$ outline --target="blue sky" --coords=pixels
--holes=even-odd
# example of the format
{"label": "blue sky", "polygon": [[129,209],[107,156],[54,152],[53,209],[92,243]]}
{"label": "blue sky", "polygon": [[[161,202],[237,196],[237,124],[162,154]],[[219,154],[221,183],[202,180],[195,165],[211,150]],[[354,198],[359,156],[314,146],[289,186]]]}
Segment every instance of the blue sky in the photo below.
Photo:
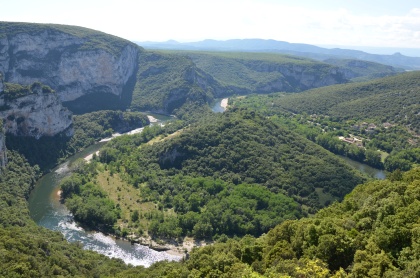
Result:
{"label": "blue sky", "polygon": [[271,0],[213,0],[209,1],[191,0],[99,0],[75,0],[71,1],[43,0],[0,0],[0,21],[13,21],[68,24],[87,27],[136,41],[165,41],[171,39],[179,41],[196,41],[205,39],[260,38],[321,45],[337,45],[406,48],[420,48],[420,1],[404,0],[400,1],[378,0],[297,0],[293,1]]}

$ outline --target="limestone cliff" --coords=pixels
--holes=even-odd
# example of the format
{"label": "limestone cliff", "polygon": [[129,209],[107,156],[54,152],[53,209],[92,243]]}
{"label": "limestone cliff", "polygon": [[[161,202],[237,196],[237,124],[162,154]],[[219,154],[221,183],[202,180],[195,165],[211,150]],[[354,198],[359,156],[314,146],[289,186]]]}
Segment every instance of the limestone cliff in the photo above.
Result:
{"label": "limestone cliff", "polygon": [[[120,106],[126,104],[131,98],[132,89],[126,86],[134,86],[130,80],[134,79],[138,66],[138,56],[140,48],[131,42],[103,33],[80,27],[59,25],[0,22],[0,71],[4,72],[6,82],[28,85],[38,80],[56,90],[61,101],[66,102],[76,101],[82,97],[92,94],[99,94],[97,102],[93,104],[92,111],[102,108],[107,105],[101,102],[101,94],[113,101],[113,106],[117,101]],[[79,105],[83,105],[83,100]]]}
{"label": "limestone cliff", "polygon": [[395,68],[391,66],[381,64],[373,62],[353,59],[328,59],[324,61],[324,62],[338,67],[343,74],[346,79],[359,81],[364,80],[369,80],[398,74],[405,71],[402,69]]}
{"label": "limestone cliff", "polygon": [[[0,72],[0,92],[1,94],[4,90],[4,85],[3,81],[4,83],[3,79],[4,80],[2,72]],[[0,104],[1,107],[3,104]]]}
{"label": "limestone cliff", "polygon": [[0,167],[4,167],[6,165],[7,161],[7,152],[5,139],[6,140],[4,131],[2,126],[1,119],[0,121],[0,127],[1,125],[0,132]]}
{"label": "limestone cliff", "polygon": [[[7,152],[5,142],[5,137],[3,125],[3,121],[4,120],[0,119],[0,167],[4,167],[6,165],[7,161]],[[4,91],[3,78],[3,76],[1,72],[0,73],[0,94]],[[1,104],[0,102],[0,106],[4,105],[4,100]]]}
{"label": "limestone cliff", "polygon": [[191,58],[198,68],[204,71],[229,89],[225,95],[238,94],[261,93],[270,93],[282,91],[291,92],[298,92],[309,89],[325,86],[343,83],[348,81],[338,67],[308,59],[291,56],[266,53],[247,53],[187,52],[186,55]]}
{"label": "limestone cliff", "polygon": [[68,109],[63,107],[59,99],[57,94],[48,87],[37,82],[29,86],[23,86],[16,84],[12,84],[6,83],[4,87],[4,91],[0,93],[0,116],[3,120],[3,125],[6,132],[14,135],[35,137],[37,139],[43,136],[52,136],[60,133],[64,133],[68,136],[73,135],[72,120],[72,114]]}
{"label": "limestone cliff", "polygon": [[133,100],[131,106],[134,110],[147,110],[162,113],[172,114],[186,103],[191,102],[204,104],[210,100],[213,96],[222,91],[222,86],[209,75],[197,68],[190,58],[179,55],[145,51],[140,55],[139,68],[136,85],[133,94]]}

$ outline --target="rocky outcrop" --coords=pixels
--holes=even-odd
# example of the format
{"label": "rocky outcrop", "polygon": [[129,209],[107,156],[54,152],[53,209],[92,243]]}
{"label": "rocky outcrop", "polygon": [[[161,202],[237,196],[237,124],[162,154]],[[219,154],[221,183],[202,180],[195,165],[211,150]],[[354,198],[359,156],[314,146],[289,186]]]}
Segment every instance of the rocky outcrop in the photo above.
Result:
{"label": "rocky outcrop", "polygon": [[328,59],[323,62],[339,67],[340,71],[346,79],[351,80],[357,78],[360,80],[367,80],[371,79],[380,78],[393,75],[404,72],[404,70],[381,64],[373,62],[360,60],[350,59]]}
{"label": "rocky outcrop", "polygon": [[[0,92],[1,94],[4,90],[4,80],[2,72],[0,72]],[[1,107],[3,104],[0,104]]]}
{"label": "rocky outcrop", "polygon": [[246,55],[234,54],[228,55],[188,52],[187,54],[199,69],[211,76],[221,84],[225,85],[221,94],[216,93],[215,97],[222,97],[234,94],[265,93],[270,93],[282,91],[289,92],[298,92],[309,89],[348,82],[338,67],[324,63],[302,58],[289,56],[270,54],[264,55],[257,53],[247,53]]}
{"label": "rocky outcrop", "polygon": [[[3,121],[4,120],[0,119],[0,167],[4,167],[6,165],[7,161],[7,152],[5,142],[5,137],[3,125]],[[1,72],[0,73],[0,94],[4,91],[3,78],[3,76]],[[4,104],[4,99],[3,102],[0,98],[0,106],[3,106]]]}
{"label": "rocky outcrop", "polygon": [[145,110],[152,111],[156,113],[173,114],[186,103],[206,104],[213,96],[222,91],[222,86],[209,75],[200,69],[187,57],[175,54],[169,54],[145,51],[140,56],[139,70],[137,77],[137,83],[133,95],[133,99],[131,107],[136,110]]}
{"label": "rocky outcrop", "polygon": [[245,95],[253,93],[298,92],[313,88],[347,82],[342,73],[334,66],[305,59],[285,57],[283,61],[272,61],[264,58],[252,57],[251,53],[247,59],[235,58],[221,55],[190,52],[186,54],[168,54],[147,52],[140,55],[139,73],[137,78],[138,82],[133,95],[133,109],[148,110],[160,113],[175,114],[187,103],[202,104],[210,102],[214,99],[234,95]]}
{"label": "rocky outcrop", "polygon": [[[0,168],[5,167],[7,163],[7,156],[6,141],[5,134],[3,128],[0,128]],[[0,172],[1,174],[1,169]],[[0,125],[1,127],[1,123]]]}
{"label": "rocky outcrop", "polygon": [[244,62],[244,65],[251,70],[256,72],[265,73],[268,75],[271,73],[281,73],[282,78],[261,84],[256,87],[256,91],[264,93],[269,93],[281,91],[293,92],[297,92],[309,89],[332,85],[344,83],[348,81],[337,67],[333,67],[326,64],[316,63],[306,65],[302,65],[290,63],[280,64],[282,63],[272,63],[268,62],[262,63],[258,61],[251,61],[249,62]]}
{"label": "rocky outcrop", "polygon": [[[128,41],[88,29],[70,26],[0,22],[0,69],[5,75],[5,81],[26,85],[39,81],[56,90],[61,101],[66,102],[74,101],[84,96],[95,93],[112,96],[114,101],[120,101],[131,98],[123,94],[132,94],[132,89],[127,88],[130,78],[134,80],[138,65],[139,47]],[[101,102],[97,101],[99,107]]]}
{"label": "rocky outcrop", "polygon": [[38,139],[43,136],[53,136],[59,133],[63,133],[70,137],[73,133],[72,122],[72,114],[67,108],[63,107],[58,95],[46,87],[39,83],[34,83],[33,85],[25,87],[17,85],[20,91],[9,92],[6,87],[4,91],[0,93],[0,101],[2,104],[0,108],[0,116],[3,120],[3,127],[6,132],[14,135],[34,137]]}

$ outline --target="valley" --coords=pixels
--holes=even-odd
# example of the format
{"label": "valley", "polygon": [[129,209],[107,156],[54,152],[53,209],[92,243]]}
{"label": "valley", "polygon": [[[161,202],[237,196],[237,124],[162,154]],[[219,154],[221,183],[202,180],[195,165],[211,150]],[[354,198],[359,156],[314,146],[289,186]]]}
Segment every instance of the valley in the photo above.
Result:
{"label": "valley", "polygon": [[320,53],[327,59],[316,59],[270,51],[218,51],[214,49],[145,49],[129,41],[86,28],[65,25],[0,22],[0,114],[2,118],[0,193],[0,277],[47,277],[55,275],[89,277],[416,277],[419,273],[418,193],[420,154],[419,98],[420,76],[418,71],[406,72],[397,67],[346,57],[330,57],[331,53]]}
{"label": "valley", "polygon": [[[188,236],[179,241],[164,239],[157,242],[146,236],[151,222],[145,215],[159,213],[154,203],[143,200],[138,194],[139,190],[129,185],[116,174],[110,175],[109,171],[101,172],[96,178],[96,183],[109,194],[109,198],[121,208],[122,219],[118,221],[118,224],[126,234],[126,240],[116,240],[111,237],[107,239],[101,233],[87,233],[73,222],[71,214],[61,203],[57,193],[60,188],[59,183],[63,177],[67,176],[73,164],[80,158],[89,157],[89,162],[92,158],[92,154],[98,152],[104,143],[97,143],[74,156],[38,181],[29,199],[29,209],[32,217],[40,226],[59,231],[64,234],[67,240],[81,242],[87,248],[112,257],[121,258],[127,263],[149,266],[153,260],[174,259],[184,256],[186,251],[191,252],[192,247],[205,245],[205,240],[194,240]],[[169,249],[170,254],[177,255],[174,257],[168,256],[163,253],[156,253],[138,245],[129,244],[130,241],[139,242],[143,245],[149,246],[153,249],[162,250]],[[124,224],[132,221],[133,210],[136,206],[139,212],[140,225],[136,224],[132,226]],[[332,200],[329,194],[322,193],[322,188],[316,188],[317,193],[322,194],[321,204]],[[213,111],[218,112],[226,98],[217,102]],[[368,169],[360,163],[357,167],[363,167],[362,172],[372,173],[373,169]],[[134,233],[138,229],[143,230],[145,234],[139,236]],[[164,138],[166,140],[180,133],[177,132]],[[174,210],[168,210],[167,216],[174,214]],[[159,141],[153,139],[145,144],[155,143]],[[358,163],[354,161],[347,161],[351,164]],[[385,178],[378,172],[379,178]]]}

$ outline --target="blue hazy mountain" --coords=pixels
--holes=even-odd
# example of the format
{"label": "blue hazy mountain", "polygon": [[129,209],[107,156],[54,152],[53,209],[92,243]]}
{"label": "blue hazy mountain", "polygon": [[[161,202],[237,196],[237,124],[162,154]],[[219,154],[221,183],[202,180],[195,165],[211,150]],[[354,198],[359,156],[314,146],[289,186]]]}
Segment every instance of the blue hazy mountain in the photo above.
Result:
{"label": "blue hazy mountain", "polygon": [[224,41],[214,40],[206,40],[195,42],[182,43],[172,40],[165,42],[136,42],[140,45],[146,48],[157,49],[197,50],[226,51],[239,51],[262,52],[272,52],[306,57],[322,61],[329,59],[353,59],[364,60],[379,63],[409,70],[420,70],[420,57],[413,57],[402,55],[399,51],[391,55],[377,54],[373,54],[359,50],[336,48],[326,48],[308,44],[296,43],[291,43],[283,41],[256,39],[233,39]]}

